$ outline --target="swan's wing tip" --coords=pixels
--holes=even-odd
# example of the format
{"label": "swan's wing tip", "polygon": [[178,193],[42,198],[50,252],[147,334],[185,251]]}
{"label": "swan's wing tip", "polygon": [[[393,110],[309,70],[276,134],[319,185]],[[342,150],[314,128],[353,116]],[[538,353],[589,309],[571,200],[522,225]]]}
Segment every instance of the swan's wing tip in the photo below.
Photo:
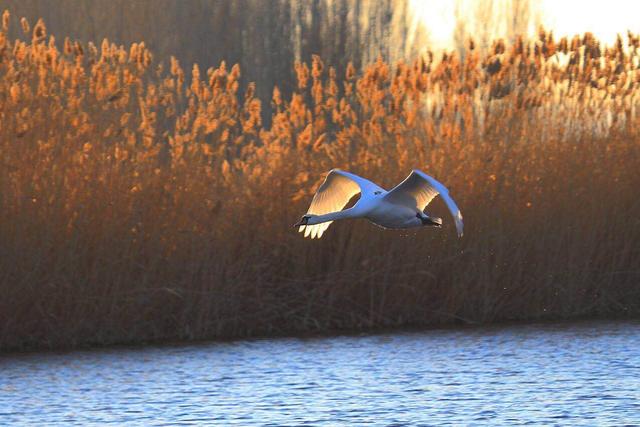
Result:
{"label": "swan's wing tip", "polygon": [[458,209],[455,215],[454,216],[455,223],[458,236],[460,239],[463,235],[463,227],[464,227],[462,215],[460,210]]}
{"label": "swan's wing tip", "polygon": [[448,188],[443,184],[431,176],[430,176],[418,169],[413,169],[413,172],[415,172],[432,185],[443,199],[453,217],[455,224],[457,233],[459,238],[463,236],[463,218],[460,210],[451,196],[450,196]]}

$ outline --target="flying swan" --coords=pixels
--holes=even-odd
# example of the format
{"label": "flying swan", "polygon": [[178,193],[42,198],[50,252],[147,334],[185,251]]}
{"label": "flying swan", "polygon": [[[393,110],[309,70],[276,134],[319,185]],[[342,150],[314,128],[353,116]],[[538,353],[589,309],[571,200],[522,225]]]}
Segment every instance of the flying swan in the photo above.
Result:
{"label": "flying swan", "polygon": [[[316,193],[307,212],[294,227],[299,227],[299,231],[304,233],[304,237],[320,238],[334,220],[354,218],[365,218],[382,228],[400,229],[424,226],[442,227],[442,218],[432,217],[422,211],[439,193],[453,216],[459,238],[463,233],[463,224],[461,212],[449,194],[445,186],[432,177],[418,170],[413,170],[407,178],[391,190],[387,191],[370,181],[354,174],[334,168],[328,174],[325,180]],[[354,206],[343,210],[351,198],[359,193],[362,195]]]}

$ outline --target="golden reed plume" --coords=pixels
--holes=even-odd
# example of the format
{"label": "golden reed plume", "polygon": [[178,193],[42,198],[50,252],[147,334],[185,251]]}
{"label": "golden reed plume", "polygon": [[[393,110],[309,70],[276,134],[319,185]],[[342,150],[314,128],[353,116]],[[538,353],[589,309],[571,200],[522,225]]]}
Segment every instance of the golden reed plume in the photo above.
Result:
{"label": "golden reed plume", "polygon": [[[65,39],[61,49],[40,20],[33,28],[22,18],[24,35],[11,39],[9,12],[3,13],[0,40],[0,348],[55,347],[162,339],[242,336],[346,328],[588,316],[639,315],[640,209],[637,198],[640,145],[638,113],[640,70],[637,34],[606,49],[591,35],[558,40],[542,29],[537,40],[496,41],[488,54],[481,56],[471,40],[463,55],[428,53],[410,62],[374,62],[359,72],[351,65],[342,76],[316,56],[310,63],[295,63],[296,90],[290,95],[273,88],[271,126],[262,125],[262,106],[252,83],[240,92],[240,68],[223,64],[205,71],[194,65],[189,76],[174,57],[165,69],[141,42],[126,48],[104,40],[98,46]],[[413,167],[444,177],[467,219],[465,238],[457,242],[450,232],[403,234],[339,225],[321,242],[304,241],[290,227],[326,172],[338,166],[388,185],[397,182]]]}

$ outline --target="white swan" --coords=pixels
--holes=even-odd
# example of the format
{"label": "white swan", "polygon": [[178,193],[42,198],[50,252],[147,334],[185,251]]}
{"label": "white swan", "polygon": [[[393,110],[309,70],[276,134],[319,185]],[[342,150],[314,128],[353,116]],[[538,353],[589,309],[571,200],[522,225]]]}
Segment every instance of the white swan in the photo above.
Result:
{"label": "white swan", "polygon": [[[441,227],[442,219],[435,217],[431,217],[423,212],[426,206],[440,193],[453,217],[459,238],[463,233],[463,224],[461,212],[449,194],[445,186],[432,177],[418,170],[413,170],[407,178],[388,192],[370,181],[351,173],[336,169],[332,169],[315,195],[307,212],[294,227],[298,227],[305,237],[320,238],[334,220],[353,218],[365,218],[377,225],[386,228],[398,229],[425,226]],[[342,210],[353,196],[360,193],[360,198],[352,208]]]}

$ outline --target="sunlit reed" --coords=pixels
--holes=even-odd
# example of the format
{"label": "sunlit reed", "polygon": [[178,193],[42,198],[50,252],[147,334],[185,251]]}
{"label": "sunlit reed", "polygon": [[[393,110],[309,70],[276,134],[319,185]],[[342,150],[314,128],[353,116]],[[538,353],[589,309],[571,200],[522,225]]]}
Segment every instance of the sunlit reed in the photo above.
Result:
{"label": "sunlit reed", "polygon": [[[291,96],[273,88],[273,114],[268,127],[262,123],[261,105],[253,84],[241,84],[241,69],[225,64],[206,70],[155,58],[142,42],[125,48],[106,41],[85,44],[67,39],[57,43],[40,20],[32,29],[24,18],[20,22],[26,35],[9,35],[10,17],[5,11],[0,34],[0,322],[0,348],[58,347],[124,342],[242,336],[390,326],[592,316],[627,316],[640,314],[640,252],[636,247],[640,236],[638,103],[640,76],[637,34],[605,50],[592,35],[558,40],[542,29],[536,41],[496,42],[484,57],[470,44],[464,55],[428,53],[410,62],[386,63],[380,60],[359,71],[349,66],[344,77],[319,59],[296,65],[297,89]],[[327,171],[337,166],[390,186],[414,168],[419,168],[447,183],[466,217],[465,237],[458,241],[450,224],[441,230],[423,229],[411,233],[389,232],[364,224],[335,224],[320,242],[302,239],[292,227]],[[436,202],[432,210],[446,218],[443,206]]]}

